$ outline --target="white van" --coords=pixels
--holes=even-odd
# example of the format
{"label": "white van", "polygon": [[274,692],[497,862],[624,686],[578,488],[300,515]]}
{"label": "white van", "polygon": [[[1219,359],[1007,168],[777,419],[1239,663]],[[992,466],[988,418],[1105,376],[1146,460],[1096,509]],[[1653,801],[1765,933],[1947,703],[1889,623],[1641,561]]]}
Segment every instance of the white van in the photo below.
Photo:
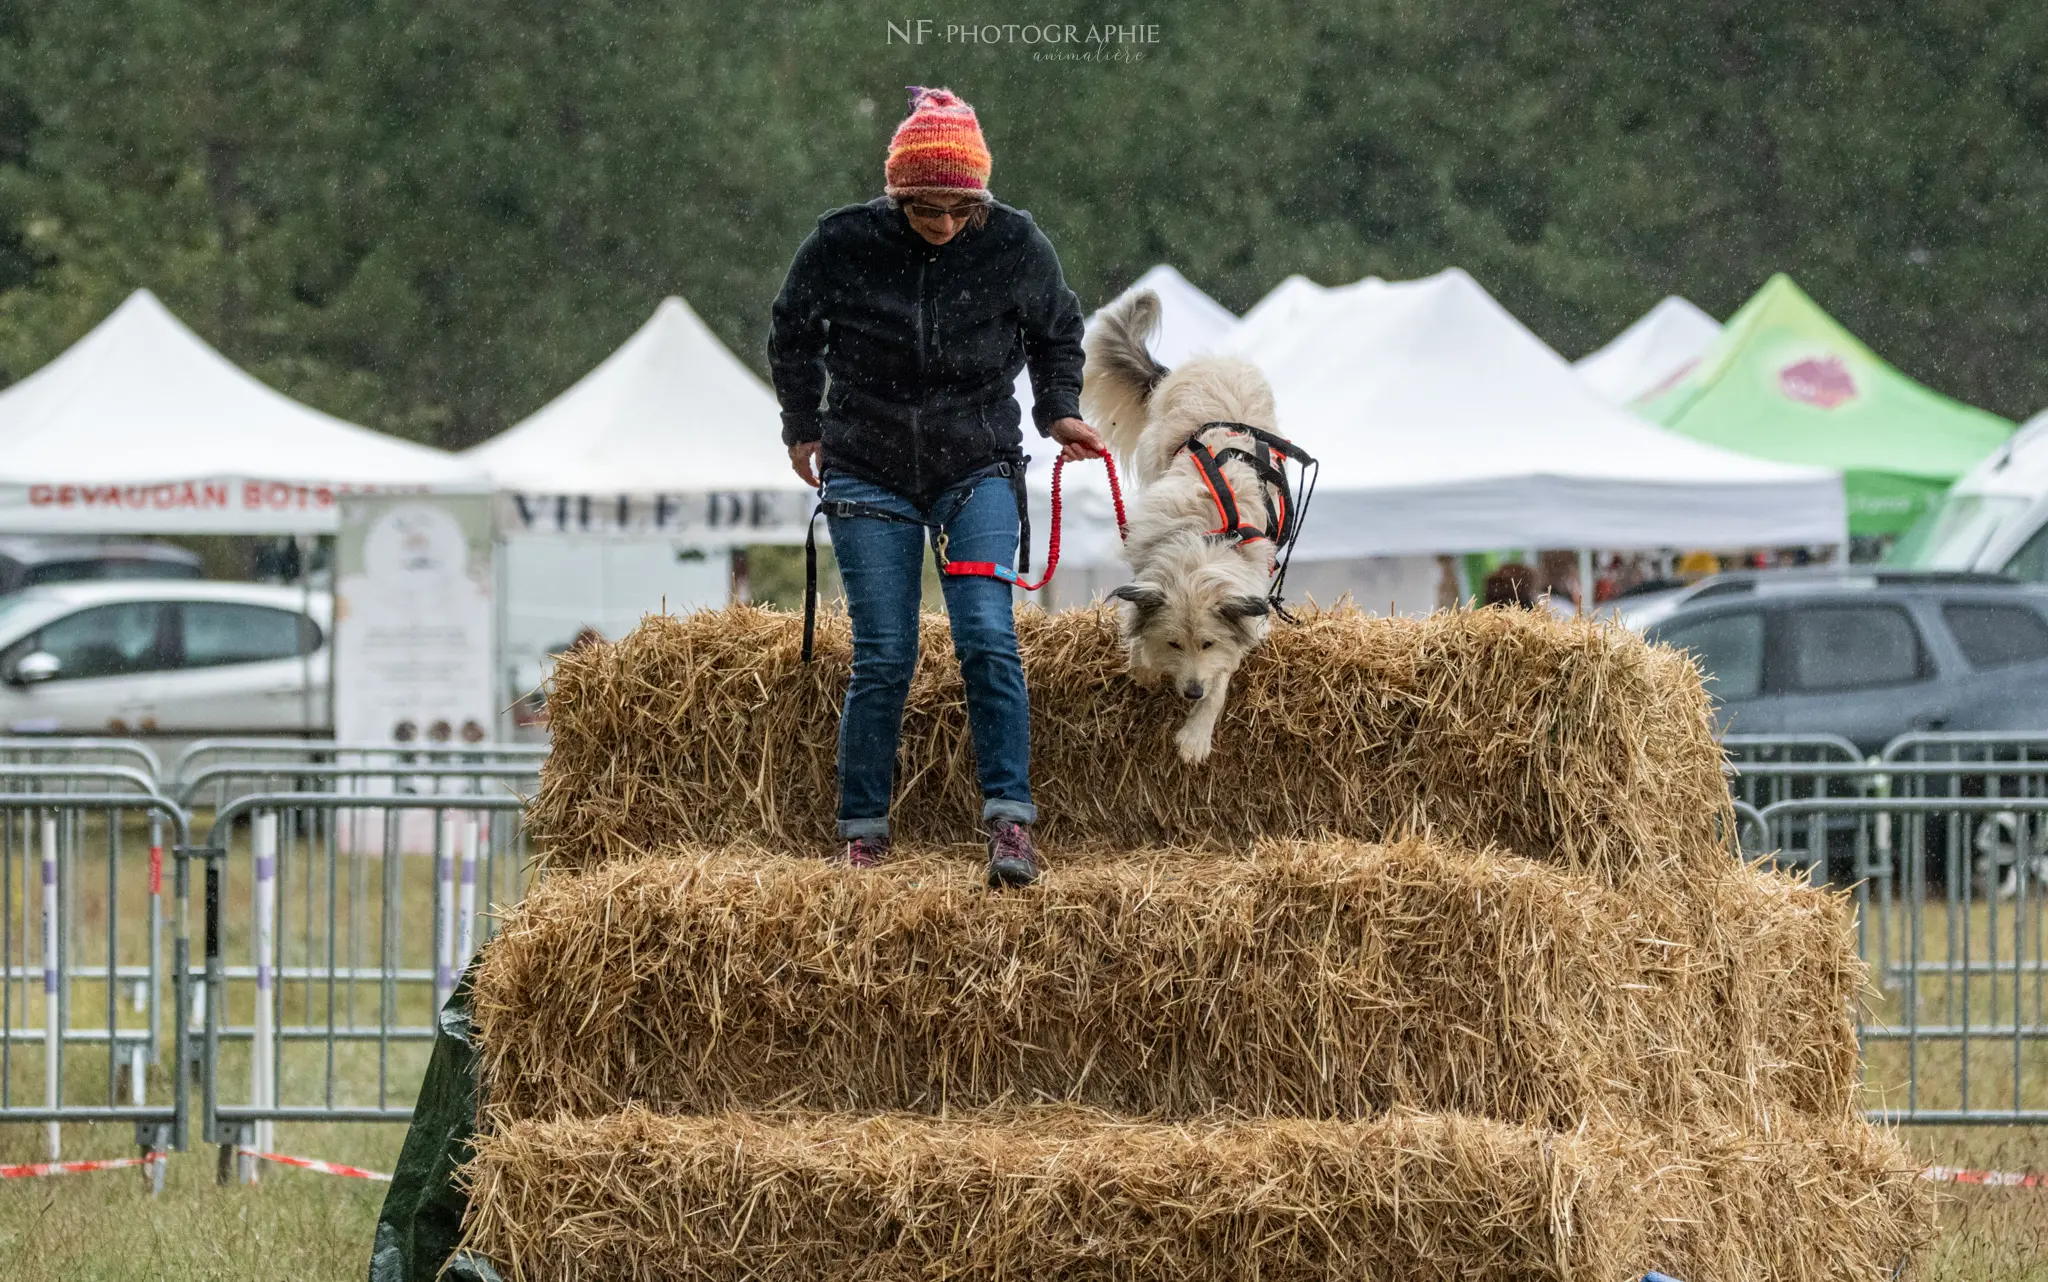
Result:
{"label": "white van", "polygon": [[2006,444],[1956,482],[1936,506],[1902,537],[1887,559],[1890,564],[1919,569],[1987,571],[2033,582],[2048,582],[2048,410],[2023,423]]}

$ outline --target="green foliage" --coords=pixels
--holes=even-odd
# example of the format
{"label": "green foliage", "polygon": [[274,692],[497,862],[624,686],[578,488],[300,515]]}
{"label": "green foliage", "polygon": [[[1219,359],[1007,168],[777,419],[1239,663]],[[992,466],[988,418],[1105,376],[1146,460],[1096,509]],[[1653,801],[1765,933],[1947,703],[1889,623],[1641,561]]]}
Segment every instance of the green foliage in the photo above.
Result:
{"label": "green foliage", "polygon": [[474,443],[530,412],[622,341],[665,293],[683,293],[740,355],[761,368],[767,308],[795,245],[819,210],[872,196],[906,83],[948,83],[977,104],[995,155],[994,189],[1046,225],[1085,304],[1097,305],[1155,261],[1170,261],[1237,310],[1293,271],[1327,282],[1464,267],[1568,356],[1590,349],[1669,291],[1725,315],[1779,268],[1909,374],[2014,418],[2048,403],[2043,280],[2048,242],[2048,7],[2011,0],[1650,5],[1603,0],[1293,2],[1193,0],[1168,11],[1054,0],[1029,21],[1159,25],[1138,62],[1043,61],[1044,45],[945,43],[943,25],[988,15],[949,5],[923,45],[890,39],[907,14],[874,6],[714,5],[704,0],[599,0],[559,7],[486,0],[44,0],[0,14],[0,377],[18,379],[73,341],[133,288],[147,285],[230,356],[287,391],[332,412],[452,448]]}

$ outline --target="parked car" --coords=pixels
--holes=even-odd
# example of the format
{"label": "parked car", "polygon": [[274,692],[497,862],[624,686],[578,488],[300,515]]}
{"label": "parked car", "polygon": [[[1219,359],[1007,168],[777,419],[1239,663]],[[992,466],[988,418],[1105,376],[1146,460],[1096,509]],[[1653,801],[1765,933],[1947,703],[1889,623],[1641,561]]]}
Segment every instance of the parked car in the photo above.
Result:
{"label": "parked car", "polygon": [[199,555],[175,544],[148,540],[114,540],[25,536],[0,538],[0,595],[39,585],[85,581],[149,579],[195,580],[204,577]]}
{"label": "parked car", "polygon": [[307,597],[297,590],[259,585],[197,581],[139,580],[36,586],[0,599],[0,730],[10,734],[326,732],[327,689],[330,600],[324,593]]}
{"label": "parked car", "polygon": [[1660,616],[1643,625],[1649,639],[1691,651],[1706,672],[1723,732],[1841,735],[1871,754],[1900,734],[1916,730],[2048,730],[2048,588],[1980,574],[1920,574],[1832,570],[1763,572],[1710,577],[1660,607]]}

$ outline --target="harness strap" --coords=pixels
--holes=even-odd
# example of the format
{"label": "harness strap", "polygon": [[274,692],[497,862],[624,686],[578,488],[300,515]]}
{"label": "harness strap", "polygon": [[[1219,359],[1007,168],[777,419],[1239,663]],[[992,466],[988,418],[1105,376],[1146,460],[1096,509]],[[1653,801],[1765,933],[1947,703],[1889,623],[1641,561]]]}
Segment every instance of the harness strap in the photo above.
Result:
{"label": "harness strap", "polygon": [[[1305,518],[1320,467],[1318,460],[1298,445],[1255,425],[1219,419],[1203,423],[1179,450],[1190,455],[1218,507],[1219,527],[1211,536],[1233,538],[1244,543],[1265,537],[1275,544],[1274,582],[1268,597],[1281,617],[1293,621],[1283,605],[1284,583],[1294,546]],[[1264,530],[1243,524],[1235,495],[1220,465],[1231,460],[1244,461],[1261,478],[1267,518]],[[1219,428],[1253,438],[1252,451],[1235,445],[1213,452],[1200,439],[1203,432]],[[1284,466],[1289,460],[1303,468],[1303,486],[1297,502]]]}

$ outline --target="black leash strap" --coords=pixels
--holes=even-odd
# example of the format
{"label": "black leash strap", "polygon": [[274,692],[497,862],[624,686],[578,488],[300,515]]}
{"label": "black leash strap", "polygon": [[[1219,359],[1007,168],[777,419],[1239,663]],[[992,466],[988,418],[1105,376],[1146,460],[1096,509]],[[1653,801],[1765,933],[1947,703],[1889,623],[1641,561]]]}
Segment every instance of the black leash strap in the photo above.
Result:
{"label": "black leash strap", "polygon": [[811,662],[814,654],[815,623],[817,608],[817,548],[815,534],[816,521],[821,514],[839,518],[875,518],[926,528],[926,522],[873,505],[849,500],[820,500],[808,523],[805,550],[806,579],[804,605],[804,618],[801,659],[805,663]]}
{"label": "black leash strap", "polygon": [[1019,577],[1028,578],[1031,572],[1030,549],[1030,523],[1024,464],[1019,463],[1007,463],[1002,466],[1011,479],[1019,523],[1019,535],[1016,568]]}
{"label": "black leash strap", "polygon": [[807,665],[813,659],[817,602],[817,549],[815,537],[816,520],[826,510],[822,501],[814,511],[808,523],[805,550],[806,579],[801,654],[801,661]]}

